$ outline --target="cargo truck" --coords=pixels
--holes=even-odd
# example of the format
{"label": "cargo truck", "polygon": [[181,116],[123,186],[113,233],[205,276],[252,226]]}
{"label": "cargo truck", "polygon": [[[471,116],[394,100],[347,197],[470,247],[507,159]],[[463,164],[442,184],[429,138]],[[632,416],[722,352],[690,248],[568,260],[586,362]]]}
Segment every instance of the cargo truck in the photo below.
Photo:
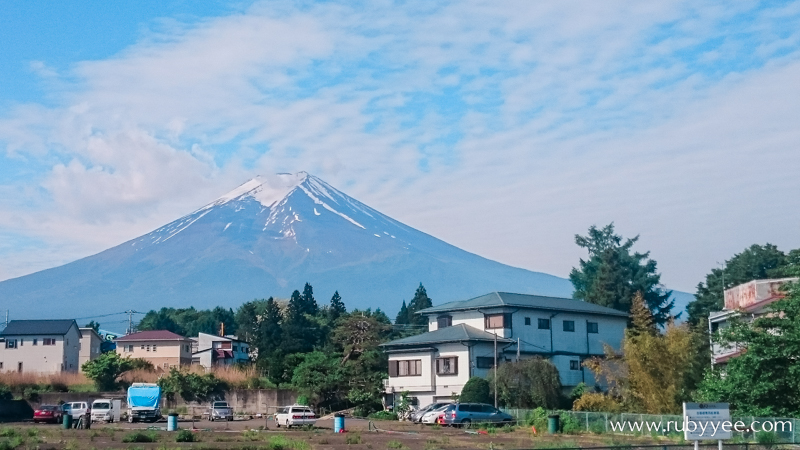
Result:
{"label": "cargo truck", "polygon": [[148,421],[155,422],[161,418],[160,403],[161,389],[157,384],[151,383],[133,383],[129,388],[127,394],[128,410],[128,422],[132,423],[136,421]]}

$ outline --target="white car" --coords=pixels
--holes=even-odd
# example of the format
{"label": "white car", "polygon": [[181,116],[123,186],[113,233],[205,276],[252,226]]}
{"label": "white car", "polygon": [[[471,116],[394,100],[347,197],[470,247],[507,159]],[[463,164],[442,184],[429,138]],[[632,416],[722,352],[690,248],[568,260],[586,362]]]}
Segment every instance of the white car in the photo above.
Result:
{"label": "white car", "polygon": [[103,399],[98,399],[93,402],[91,406],[91,418],[92,422],[107,422],[109,423],[119,421],[120,417],[120,411],[121,401],[119,400]]}
{"label": "white car", "polygon": [[283,426],[289,428],[293,426],[314,425],[317,419],[315,414],[310,407],[301,405],[293,405],[279,408],[278,409],[275,415],[275,420],[278,427]]}
{"label": "white car", "polygon": [[65,414],[69,413],[73,418],[73,420],[77,420],[78,418],[92,412],[87,402],[73,402],[64,404],[63,409]]}
{"label": "white car", "polygon": [[439,416],[444,413],[444,410],[451,405],[447,404],[433,410],[429,411],[422,416],[420,422],[426,424],[433,424],[437,423]]}

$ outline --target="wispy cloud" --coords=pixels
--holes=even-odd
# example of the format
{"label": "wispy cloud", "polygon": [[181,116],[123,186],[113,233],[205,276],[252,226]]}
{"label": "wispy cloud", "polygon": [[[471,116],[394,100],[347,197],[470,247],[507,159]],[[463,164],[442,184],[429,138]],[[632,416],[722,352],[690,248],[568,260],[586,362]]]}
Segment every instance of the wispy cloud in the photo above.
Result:
{"label": "wispy cloud", "polygon": [[[257,173],[308,170],[390,215],[469,250],[514,265],[564,275],[580,256],[571,235],[614,219],[625,234],[643,233],[642,246],[652,250],[669,284],[688,290],[713,263],[756,241],[800,246],[796,169],[800,161],[797,132],[800,31],[794,25],[800,17],[798,2],[773,5],[658,2],[376,2],[309,3],[291,7],[259,2],[242,13],[159,30],[111,59],[77,62],[68,73],[58,74],[37,63],[40,76],[59,79],[48,86],[57,106],[20,105],[2,114],[0,135],[8,157],[47,168],[23,180],[9,172],[4,189],[16,192],[29,185],[25,203],[10,197],[0,203],[9,214],[0,220],[0,230],[75,249],[48,260],[54,264],[113,245],[188,211]],[[17,241],[0,253],[38,263],[7,264],[0,276],[18,275],[49,262],[34,258],[31,245]]]}

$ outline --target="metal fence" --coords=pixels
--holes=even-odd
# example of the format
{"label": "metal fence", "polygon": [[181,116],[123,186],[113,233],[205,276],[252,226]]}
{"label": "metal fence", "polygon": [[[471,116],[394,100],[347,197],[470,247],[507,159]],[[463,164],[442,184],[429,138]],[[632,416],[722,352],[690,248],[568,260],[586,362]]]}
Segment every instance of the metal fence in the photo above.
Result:
{"label": "metal fence", "polygon": [[[641,414],[589,412],[575,411],[548,411],[548,414],[560,414],[562,425],[569,427],[568,431],[601,433],[657,435],[683,435],[683,417],[679,415],[657,415]],[[800,442],[800,433],[797,428],[800,424],[800,419],[767,417],[740,416],[731,418],[731,423],[743,422],[736,428],[743,431],[732,430],[733,437],[731,441],[744,443],[756,441],[756,431],[774,433],[777,442],[795,444]],[[534,410],[526,409],[503,409],[510,414],[520,423],[526,423],[534,414]],[[755,423],[755,431],[749,427]],[[641,428],[637,428],[637,424],[641,424]]]}

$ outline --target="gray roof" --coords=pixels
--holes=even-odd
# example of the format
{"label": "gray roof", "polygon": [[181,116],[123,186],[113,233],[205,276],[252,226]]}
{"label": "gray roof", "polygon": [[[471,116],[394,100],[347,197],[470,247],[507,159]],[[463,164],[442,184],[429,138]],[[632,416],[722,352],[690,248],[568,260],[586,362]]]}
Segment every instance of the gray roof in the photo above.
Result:
{"label": "gray roof", "polygon": [[0,335],[1,336],[32,335],[65,335],[74,324],[77,328],[76,320],[70,319],[65,320],[13,320],[9,322],[7,326]]}
{"label": "gray roof", "polygon": [[624,317],[628,317],[628,313],[610,308],[575,299],[500,292],[493,292],[488,294],[467,300],[451,302],[419,311],[418,314],[431,314],[444,312],[491,308],[506,306],[524,308],[584,313]]}
{"label": "gray roof", "polygon": [[[480,330],[465,324],[458,324],[430,332],[396,340],[382,344],[381,346],[391,347],[396,346],[410,346],[453,342],[474,341],[494,341],[495,334]],[[498,336],[497,341],[501,343],[509,343],[514,341]]]}

